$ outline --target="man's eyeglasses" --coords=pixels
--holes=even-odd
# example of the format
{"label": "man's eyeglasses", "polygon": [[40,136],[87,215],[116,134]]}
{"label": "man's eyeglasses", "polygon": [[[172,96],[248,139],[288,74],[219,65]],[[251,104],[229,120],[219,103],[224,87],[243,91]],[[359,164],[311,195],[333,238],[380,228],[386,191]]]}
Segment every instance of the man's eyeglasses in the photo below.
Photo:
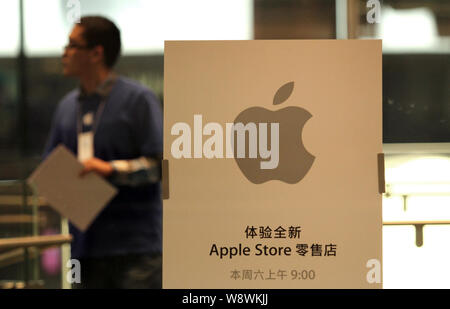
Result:
{"label": "man's eyeglasses", "polygon": [[66,45],[65,44],[64,49],[90,49],[91,47],[84,45],[82,45],[74,43],[70,43]]}

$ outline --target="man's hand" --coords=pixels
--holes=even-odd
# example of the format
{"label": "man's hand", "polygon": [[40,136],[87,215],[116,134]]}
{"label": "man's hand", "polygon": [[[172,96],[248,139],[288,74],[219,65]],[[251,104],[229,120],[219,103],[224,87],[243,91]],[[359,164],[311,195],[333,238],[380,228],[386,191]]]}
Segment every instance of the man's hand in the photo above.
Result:
{"label": "man's hand", "polygon": [[110,163],[97,158],[91,158],[82,162],[84,166],[80,173],[80,176],[83,176],[88,173],[93,171],[100,175],[101,176],[106,177],[112,174],[113,170],[113,168],[111,164]]}

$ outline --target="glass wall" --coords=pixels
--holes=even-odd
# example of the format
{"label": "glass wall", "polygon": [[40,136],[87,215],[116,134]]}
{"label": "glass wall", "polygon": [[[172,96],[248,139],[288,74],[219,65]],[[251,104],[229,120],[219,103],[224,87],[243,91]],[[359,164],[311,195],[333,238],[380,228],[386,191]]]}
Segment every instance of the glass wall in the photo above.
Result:
{"label": "glass wall", "polygon": [[377,12],[374,5],[367,7],[367,1],[349,1],[350,34],[359,39],[379,38],[383,40],[383,128],[384,150],[386,157],[386,177],[387,191],[383,199],[383,246],[384,288],[449,288],[450,284],[447,279],[450,273],[446,263],[450,258],[450,253],[445,244],[450,235],[450,173],[450,115],[449,111],[450,95],[450,3],[446,1],[403,1],[383,0],[381,4],[381,10]]}

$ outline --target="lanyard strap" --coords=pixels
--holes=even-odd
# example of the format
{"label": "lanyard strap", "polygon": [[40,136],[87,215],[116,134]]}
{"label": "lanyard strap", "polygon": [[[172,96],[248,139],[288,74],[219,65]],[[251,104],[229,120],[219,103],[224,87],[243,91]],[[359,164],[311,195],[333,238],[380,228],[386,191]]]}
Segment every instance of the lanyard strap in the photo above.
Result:
{"label": "lanyard strap", "polygon": [[[102,115],[106,104],[107,98],[108,98],[113,86],[117,79],[117,75],[113,72],[112,72],[103,84],[96,89],[101,93],[101,100],[99,105],[95,113],[94,123],[92,125],[93,136],[97,129]],[[82,132],[83,125],[82,120],[82,116],[81,109],[82,111],[81,101],[79,97],[78,101],[77,122],[77,136]]]}

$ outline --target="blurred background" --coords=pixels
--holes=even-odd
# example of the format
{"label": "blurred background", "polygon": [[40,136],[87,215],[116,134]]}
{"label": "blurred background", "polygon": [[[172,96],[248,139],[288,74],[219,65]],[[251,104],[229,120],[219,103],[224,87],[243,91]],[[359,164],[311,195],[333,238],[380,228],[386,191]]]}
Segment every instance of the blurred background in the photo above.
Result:
{"label": "blurred background", "polygon": [[100,14],[112,19],[121,29],[123,46],[122,56],[116,68],[119,73],[137,80],[151,88],[163,102],[163,82],[164,40],[241,40],[264,39],[383,39],[383,138],[385,157],[387,191],[383,198],[383,282],[385,288],[450,288],[449,275],[450,246],[446,244],[450,235],[450,0],[383,0],[173,0],[1,0],[0,5],[0,140],[0,288],[21,288],[25,287],[54,288],[68,287],[63,279],[65,266],[64,258],[67,248],[64,239],[55,242],[56,247],[48,248],[49,241],[31,246],[4,244],[1,240],[34,235],[58,235],[66,232],[61,218],[23,182],[40,162],[53,113],[58,102],[67,92],[77,86],[76,81],[62,77],[60,58],[72,27],[74,3],[79,3],[81,15]]}

